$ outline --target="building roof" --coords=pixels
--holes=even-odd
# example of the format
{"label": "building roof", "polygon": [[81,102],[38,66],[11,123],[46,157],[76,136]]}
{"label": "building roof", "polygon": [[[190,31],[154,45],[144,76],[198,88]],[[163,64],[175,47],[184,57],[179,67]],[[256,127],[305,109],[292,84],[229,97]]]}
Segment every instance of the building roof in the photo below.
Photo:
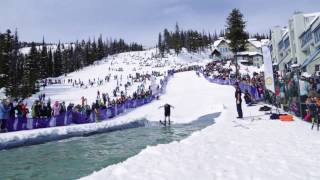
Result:
{"label": "building roof", "polygon": [[221,56],[221,55],[220,51],[216,48],[214,48],[211,54],[212,55]]}
{"label": "building roof", "polygon": [[239,52],[238,51],[237,56],[256,56],[257,55],[261,56],[263,55],[259,52],[254,52],[246,51],[242,51],[244,52]]}
{"label": "building roof", "polygon": [[267,46],[271,46],[271,41],[268,39],[261,39],[261,43],[262,47],[263,45]]}
{"label": "building roof", "polygon": [[315,16],[315,18],[307,25],[305,29],[301,34],[299,37],[302,37],[305,33],[311,29],[311,28],[319,18],[320,16],[320,12],[318,13],[313,13],[309,16],[305,16],[307,17],[311,17]]}
{"label": "building roof", "polygon": [[230,43],[230,41],[225,39],[224,37],[220,37],[219,39],[215,41],[213,45],[214,45],[214,47],[220,46],[218,45],[222,42]]}
{"label": "building roof", "polygon": [[250,43],[257,48],[261,48],[262,44],[261,45],[261,41],[259,41],[256,39],[248,39],[249,44]]}
{"label": "building roof", "polygon": [[317,12],[313,13],[308,13],[302,15],[305,17],[311,17],[316,16],[320,16],[320,12]]}

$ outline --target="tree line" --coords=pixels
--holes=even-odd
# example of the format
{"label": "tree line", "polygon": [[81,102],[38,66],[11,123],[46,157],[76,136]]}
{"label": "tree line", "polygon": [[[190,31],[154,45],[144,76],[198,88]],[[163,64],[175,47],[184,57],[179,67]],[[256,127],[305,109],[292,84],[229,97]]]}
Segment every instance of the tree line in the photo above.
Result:
{"label": "tree line", "polygon": [[[139,51],[143,50],[143,46],[136,43],[127,44],[123,39],[115,40],[109,40],[103,41],[101,34],[96,42],[96,40],[84,40],[66,44],[60,43],[54,45],[52,44],[47,44],[43,38],[42,43],[30,42],[32,43],[19,42],[17,30],[14,34],[9,29],[4,33],[0,33],[0,89],[5,88],[6,95],[10,97],[21,98],[25,98],[30,96],[39,90],[39,80],[40,80],[50,77],[56,77],[75,71],[92,64],[93,62],[109,55],[131,51]],[[29,47],[31,50],[26,53],[21,52],[21,47]]]}
{"label": "tree line", "polygon": [[201,32],[193,30],[189,30],[185,31],[180,29],[178,25],[179,24],[176,24],[175,29],[175,31],[169,31],[168,29],[164,29],[163,33],[159,33],[157,46],[159,50],[160,56],[164,56],[165,53],[169,53],[170,49],[174,50],[177,55],[181,52],[182,48],[186,48],[189,52],[197,52],[205,49],[206,48],[216,40],[219,38],[217,37],[223,37],[225,34],[224,30],[220,31],[219,36],[216,32],[212,34],[211,33]]}

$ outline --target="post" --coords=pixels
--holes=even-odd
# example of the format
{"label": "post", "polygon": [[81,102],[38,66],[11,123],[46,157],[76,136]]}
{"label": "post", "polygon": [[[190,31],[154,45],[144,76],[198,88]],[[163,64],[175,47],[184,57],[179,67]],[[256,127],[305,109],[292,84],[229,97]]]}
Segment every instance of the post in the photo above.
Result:
{"label": "post", "polygon": [[297,72],[296,70],[298,81],[298,95],[299,109],[300,113],[299,111],[300,114],[300,117],[302,117],[302,108],[301,101],[300,86],[300,72],[301,72],[300,68],[297,68]]}
{"label": "post", "polygon": [[236,73],[235,76],[237,81],[238,79],[238,66],[237,57],[236,53],[237,53],[236,51],[234,57],[235,61],[236,65],[235,63],[236,69]]}

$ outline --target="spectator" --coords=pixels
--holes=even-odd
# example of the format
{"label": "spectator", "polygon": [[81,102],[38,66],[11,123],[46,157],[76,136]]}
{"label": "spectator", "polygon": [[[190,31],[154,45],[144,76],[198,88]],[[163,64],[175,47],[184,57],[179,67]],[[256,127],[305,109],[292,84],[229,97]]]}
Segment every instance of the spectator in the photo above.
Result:
{"label": "spectator", "polygon": [[249,92],[247,91],[249,90],[245,90],[244,98],[247,105],[251,106],[253,103],[253,101]]}
{"label": "spectator", "polygon": [[32,108],[32,117],[35,118],[40,118],[40,109],[41,107],[40,102],[41,101],[37,100],[33,103]]}
{"label": "spectator", "polygon": [[7,125],[7,121],[9,118],[10,109],[8,105],[10,104],[5,100],[2,100],[0,103],[0,116],[1,130],[0,132],[7,132],[6,125]]}
{"label": "spectator", "polygon": [[52,108],[53,114],[54,117],[58,116],[60,113],[61,107],[58,101],[55,101],[55,102]]}

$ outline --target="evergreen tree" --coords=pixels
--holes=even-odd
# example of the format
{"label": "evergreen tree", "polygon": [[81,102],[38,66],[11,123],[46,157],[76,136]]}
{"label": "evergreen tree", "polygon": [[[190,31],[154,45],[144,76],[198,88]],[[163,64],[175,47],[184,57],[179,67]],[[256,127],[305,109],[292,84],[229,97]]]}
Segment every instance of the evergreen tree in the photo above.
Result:
{"label": "evergreen tree", "polygon": [[15,34],[16,35],[12,36],[8,35],[9,41],[7,42],[11,44],[8,47],[10,50],[8,58],[9,58],[9,71],[7,81],[8,79],[6,90],[6,94],[13,97],[17,97],[18,95],[18,88],[19,84],[18,84],[20,80],[17,75],[17,66],[19,55],[19,47],[18,34],[16,29]]}
{"label": "evergreen tree", "polygon": [[177,22],[175,28],[175,33],[174,33],[172,38],[173,46],[174,49],[176,54],[179,54],[181,50],[182,46],[181,42],[180,31],[178,24]]}
{"label": "evergreen tree", "polygon": [[94,39],[92,43],[91,50],[90,64],[91,64],[95,61],[98,60],[98,56],[97,45],[95,39]]}
{"label": "evergreen tree", "polygon": [[5,80],[6,70],[6,66],[7,62],[6,64],[7,59],[5,58],[4,49],[5,35],[1,33],[0,34],[0,88],[4,87],[5,85]]}
{"label": "evergreen tree", "polygon": [[170,42],[171,40],[169,31],[166,29],[164,31],[164,47],[166,48],[164,48],[167,53],[169,53],[170,46]]}
{"label": "evergreen tree", "polygon": [[0,50],[1,51],[0,56],[0,77],[1,79],[0,84],[1,82],[0,87],[8,87],[8,81],[10,70],[10,61],[9,61],[11,54],[12,47],[11,42],[12,37],[11,32],[12,31],[8,30],[7,31],[5,34],[1,35],[1,39]]}
{"label": "evergreen tree", "polygon": [[53,55],[52,50],[50,47],[48,54],[47,69],[47,73],[48,77],[50,77],[54,76],[53,69],[54,69],[53,64]]}
{"label": "evergreen tree", "polygon": [[104,48],[103,40],[102,39],[102,35],[100,35],[100,37],[98,39],[98,51],[97,49],[98,53],[97,51],[97,57],[98,59],[102,59],[105,55]]}
{"label": "evergreen tree", "polygon": [[61,52],[60,41],[59,44],[58,44],[56,52],[54,54],[54,61],[53,76],[56,77],[62,74],[62,54]]}
{"label": "evergreen tree", "polygon": [[[91,64],[96,60],[101,59],[105,56],[111,54],[129,51],[139,51],[143,50],[143,46],[136,43],[127,44],[123,39],[103,42],[102,40],[102,36],[100,35],[97,42],[95,40],[91,43],[90,38],[87,42],[83,41],[64,45],[59,42],[56,49],[48,48],[48,44],[44,40],[40,43],[34,42],[31,43],[27,42],[19,42],[17,30],[13,36],[10,30],[8,30],[4,33],[0,33],[0,88],[5,88],[7,97],[20,97],[24,98],[28,97],[39,90],[39,80],[49,77],[55,77],[74,71]],[[19,52],[22,47],[30,48],[30,52],[25,55]]]}
{"label": "evergreen tree", "polygon": [[164,55],[164,49],[165,51],[162,39],[162,37],[161,33],[159,33],[158,40],[158,46],[159,52],[162,58]]}
{"label": "evergreen tree", "polygon": [[29,53],[26,59],[24,66],[23,77],[24,89],[26,92],[26,96],[29,96],[37,91],[37,89],[36,82],[39,77],[39,74],[37,73],[39,69],[38,64],[38,58],[39,56],[36,48],[36,44],[34,42],[31,44],[31,48]]}
{"label": "evergreen tree", "polygon": [[229,43],[230,48],[235,55],[236,67],[236,77],[238,74],[238,68],[236,54],[238,52],[243,51],[245,50],[248,37],[248,35],[245,31],[246,22],[243,20],[243,16],[240,11],[241,10],[235,9],[233,9],[231,13],[229,15],[227,19],[227,24],[226,37],[229,41],[230,39],[230,45]]}
{"label": "evergreen tree", "polygon": [[41,53],[39,63],[40,72],[39,70],[41,80],[42,79],[46,79],[44,78],[48,77],[48,63],[49,59],[48,54],[46,43],[45,44],[44,37],[42,42],[41,49]]}

